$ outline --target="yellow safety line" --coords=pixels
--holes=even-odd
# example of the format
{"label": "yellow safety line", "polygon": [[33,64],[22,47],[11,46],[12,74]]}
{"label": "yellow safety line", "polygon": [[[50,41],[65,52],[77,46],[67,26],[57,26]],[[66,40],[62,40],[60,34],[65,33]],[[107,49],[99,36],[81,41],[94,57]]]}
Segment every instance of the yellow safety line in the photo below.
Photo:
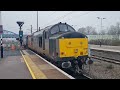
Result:
{"label": "yellow safety line", "polygon": [[47,79],[46,75],[42,72],[38,66],[33,62],[29,56],[30,55],[24,55],[26,59],[27,62],[31,68],[35,75],[36,79]]}
{"label": "yellow safety line", "polygon": [[26,60],[24,56],[20,50],[20,52],[21,54],[24,59],[25,62],[28,68],[33,79],[37,79],[36,78],[32,70]]}
{"label": "yellow safety line", "polygon": [[25,53],[23,54],[29,55],[25,50],[21,50]]}

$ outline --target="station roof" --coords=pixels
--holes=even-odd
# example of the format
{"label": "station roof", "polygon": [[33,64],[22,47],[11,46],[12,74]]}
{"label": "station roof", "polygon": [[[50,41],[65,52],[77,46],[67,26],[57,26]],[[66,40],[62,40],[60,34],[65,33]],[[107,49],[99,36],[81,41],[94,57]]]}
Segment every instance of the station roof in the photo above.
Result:
{"label": "station roof", "polygon": [[3,35],[2,33],[3,38],[18,38],[19,36],[19,35],[13,32],[7,30],[3,30]]}

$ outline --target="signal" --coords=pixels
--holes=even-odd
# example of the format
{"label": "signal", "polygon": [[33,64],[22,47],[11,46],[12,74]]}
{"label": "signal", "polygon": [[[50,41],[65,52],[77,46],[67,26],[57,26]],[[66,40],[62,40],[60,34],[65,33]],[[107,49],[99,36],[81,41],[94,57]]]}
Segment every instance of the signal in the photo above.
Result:
{"label": "signal", "polygon": [[20,28],[19,33],[19,40],[22,47],[22,44],[23,40],[22,39],[23,35],[23,31],[21,29],[24,23],[25,22],[18,21],[17,24],[18,24]]}

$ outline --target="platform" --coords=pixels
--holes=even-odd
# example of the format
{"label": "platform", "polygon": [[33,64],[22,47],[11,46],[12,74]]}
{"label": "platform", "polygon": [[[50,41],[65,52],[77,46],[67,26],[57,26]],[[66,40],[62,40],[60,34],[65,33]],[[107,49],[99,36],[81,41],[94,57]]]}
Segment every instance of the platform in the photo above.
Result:
{"label": "platform", "polygon": [[98,45],[90,45],[90,55],[98,56],[101,57],[108,58],[116,60],[120,60],[120,46],[110,46],[102,45],[101,47]]}
{"label": "platform", "polygon": [[23,59],[21,54],[20,53],[19,49],[18,51],[4,51],[4,58],[2,59],[0,59],[0,79],[32,79],[32,77]]}
{"label": "platform", "polygon": [[50,63],[43,58],[33,52],[29,50],[22,50],[21,53],[29,70],[34,80],[35,79],[72,79],[72,77],[66,74],[66,73],[59,69],[55,66]]}
{"label": "platform", "polygon": [[100,45],[89,45],[90,50],[91,49],[104,51],[113,52],[120,53],[120,46],[113,46],[101,45],[101,48]]}
{"label": "platform", "polygon": [[74,78],[66,73],[60,69],[43,58],[37,54],[30,50],[26,50],[23,49],[19,50],[4,50],[4,52],[3,59],[0,59],[0,79],[74,79]]}

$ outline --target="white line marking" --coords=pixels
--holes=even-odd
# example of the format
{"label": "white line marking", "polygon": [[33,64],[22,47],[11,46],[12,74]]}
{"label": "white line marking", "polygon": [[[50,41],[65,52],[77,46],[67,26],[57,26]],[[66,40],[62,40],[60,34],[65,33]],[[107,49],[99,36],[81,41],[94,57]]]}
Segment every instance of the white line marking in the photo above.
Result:
{"label": "white line marking", "polygon": [[70,78],[71,79],[75,79],[75,78],[63,71],[57,67],[46,60],[34,52],[30,50],[32,52],[42,59],[50,65],[62,73],[66,76]]}

